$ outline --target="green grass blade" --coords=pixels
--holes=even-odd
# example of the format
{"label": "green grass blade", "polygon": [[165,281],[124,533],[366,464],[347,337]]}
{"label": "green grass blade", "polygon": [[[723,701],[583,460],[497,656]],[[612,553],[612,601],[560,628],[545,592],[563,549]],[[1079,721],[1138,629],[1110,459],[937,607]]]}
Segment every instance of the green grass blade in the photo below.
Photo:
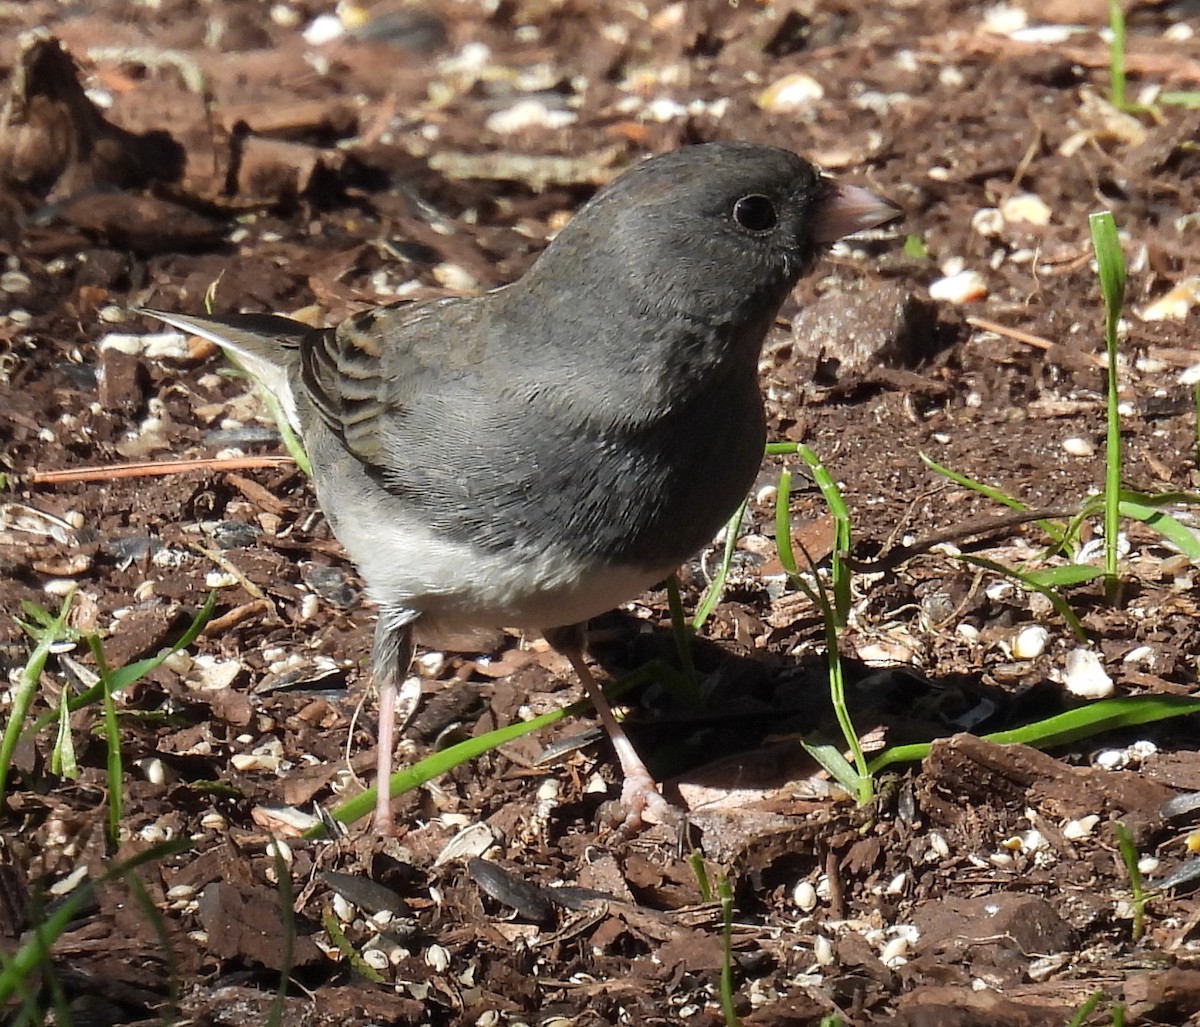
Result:
{"label": "green grass blade", "polygon": [[679,698],[688,705],[697,708],[701,705],[701,691],[693,660],[691,630],[685,618],[679,586],[678,573],[671,575],[667,580],[668,602],[673,636],[682,671],[681,679],[686,686]]}
{"label": "green grass blade", "polygon": [[97,882],[83,882],[56,907],[53,912],[33,928],[34,937],[19,948],[0,971],[0,1008],[4,1005],[12,995],[22,990],[24,980],[46,959],[51,948],[88,900],[95,884],[108,882],[142,865],[186,851],[191,845],[190,839],[182,838],[153,846],[106,871]]}
{"label": "green grass blade", "polygon": [[850,795],[858,797],[862,787],[862,776],[837,747],[829,743],[812,743],[801,739],[800,746]]}
{"label": "green grass blade", "polygon": [[1144,523],[1191,560],[1195,561],[1200,560],[1200,540],[1193,531],[1163,511],[1150,504],[1140,501],[1125,500],[1118,504],[1119,513],[1126,518]]}
{"label": "green grass blade", "polygon": [[726,1027],[740,1027],[741,1021],[736,1010],[733,985],[732,921],[733,915],[733,890],[726,875],[722,874],[717,880],[717,890],[721,905],[722,923],[722,956],[719,986],[720,1000]]}
{"label": "green grass blade", "polygon": [[[413,789],[479,756],[513,740],[556,723],[568,716],[575,716],[590,710],[591,704],[586,699],[563,708],[547,712],[528,721],[517,722],[476,737],[470,738],[437,752],[409,767],[392,774],[389,783],[390,795],[396,796]],[[376,787],[370,787],[331,811],[330,816],[339,823],[351,823],[371,813],[375,806]],[[660,676],[666,668],[658,660],[604,688],[608,699],[615,699],[626,692]],[[320,837],[325,833],[323,825],[317,825],[303,832],[302,838],[310,839]]]}
{"label": "green grass blade", "polygon": [[692,629],[698,632],[711,614],[720,600],[736,546],[738,537],[747,506],[749,500],[744,500],[726,526],[725,544],[722,559],[712,580],[698,604],[692,619]]}
{"label": "green grass blade", "polygon": [[[174,653],[185,648],[194,642],[211,616],[218,594],[214,590],[209,595],[204,605],[197,613],[182,636],[174,643],[160,651],[156,656],[137,661],[110,672],[110,686],[112,691],[120,691],[131,686],[146,674],[155,669]],[[98,682],[95,686],[89,688],[70,700],[69,707],[72,713],[93,704],[102,698],[104,684]],[[53,710],[35,721],[29,732],[34,734],[43,729],[56,718],[57,714]]]}
{"label": "green grass blade", "polygon": [[1109,51],[1110,69],[1110,101],[1119,110],[1126,110],[1125,39],[1125,24],[1124,13],[1119,0],[1109,0],[1110,42]]}
{"label": "green grass blade", "polygon": [[925,453],[921,451],[918,456],[925,466],[949,480],[999,504],[1020,512],[1028,511],[1028,505],[1008,495],[1002,491],[979,481],[939,463]]}
{"label": "green grass blade", "polygon": [[366,980],[378,984],[387,983],[382,974],[369,965],[345,935],[337,918],[332,909],[327,908],[322,912],[321,923],[333,944],[354,971]]}
{"label": "green grass blade", "polygon": [[111,680],[111,676],[99,637],[93,634],[86,637],[99,673],[103,716],[103,733],[106,744],[107,812],[107,834],[110,848],[115,850],[118,844],[120,822],[123,812],[123,769],[120,745],[120,734]]}
{"label": "green grass blade", "polygon": [[[999,744],[1025,744],[1044,749],[1066,744],[1111,730],[1133,727],[1168,719],[1200,713],[1200,696],[1157,695],[1153,696],[1118,697],[1099,701],[1016,728],[984,735],[985,740]],[[878,753],[868,764],[872,774],[892,765],[924,759],[929,753],[931,743],[915,743],[910,745],[892,746]]]}
{"label": "green grass blade", "polygon": [[162,953],[165,972],[165,979],[168,989],[168,1004],[163,1022],[165,1027],[173,1023],[178,1017],[181,978],[178,970],[173,947],[165,919],[141,879],[130,871],[121,876],[140,910],[152,928]]}
{"label": "green grass blade", "polygon": [[1083,1027],[1087,1019],[1098,1005],[1105,997],[1103,991],[1097,991],[1090,994],[1068,1023],[1068,1027]]}
{"label": "green grass blade", "polygon": [[1157,99],[1158,103],[1169,105],[1179,106],[1190,109],[1200,109],[1200,91],[1166,91],[1159,93]]}
{"label": "green grass blade", "polygon": [[790,579],[800,578],[792,544],[790,514],[791,473],[785,469],[780,472],[778,483],[774,515],[775,519],[775,542],[777,555],[784,570]]}
{"label": "green grass blade", "polygon": [[798,443],[797,453],[809,468],[834,521],[835,536],[831,559],[831,575],[835,610],[838,628],[846,627],[850,605],[850,576],[844,562],[851,549],[851,522],[849,513],[839,488],[825,467],[809,447]]}
{"label": "green grass blade", "polygon": [[[922,451],[918,456],[926,467],[953,482],[976,493],[985,498],[1019,512],[1024,512],[1029,509],[1029,505],[995,488],[939,463]],[[1050,520],[1039,520],[1035,522],[1054,542],[1054,549],[1061,547],[1069,536],[1062,525]]]}
{"label": "green grass blade", "polygon": [[[258,393],[271,415],[280,434],[285,450],[306,477],[312,478],[312,467],[305,448],[293,429],[279,401],[271,391],[256,381],[253,376],[246,374],[255,383]],[[238,365],[243,374],[247,373]],[[233,360],[227,352],[226,356]]]}
{"label": "green grass blade", "polygon": [[965,562],[990,570],[999,575],[1012,579],[1028,589],[1038,592],[1048,599],[1057,613],[1068,625],[1079,641],[1087,641],[1087,635],[1081,623],[1063,597],[1053,589],[1043,585],[1035,578],[1028,574],[986,558],[977,556],[962,555],[958,558]]}
{"label": "green grass blade", "polygon": [[1132,939],[1135,943],[1141,940],[1144,933],[1146,897],[1141,873],[1138,864],[1138,855],[1131,833],[1123,822],[1117,820],[1115,827],[1120,853],[1129,878],[1133,911]]}
{"label": "green grass blade", "polygon": [[280,843],[272,835],[270,846],[276,878],[277,892],[279,896],[283,945],[280,962],[280,977],[265,1027],[281,1027],[290,976],[294,963],[296,926],[290,870],[280,850]]}
{"label": "green grass blade", "polygon": [[79,775],[79,769],[75,753],[70,726],[69,698],[65,688],[60,694],[58,709],[59,716],[55,743],[52,749],[50,768],[52,774],[67,779],[76,779]]}
{"label": "green grass blade", "polygon": [[712,881],[708,873],[704,858],[701,852],[693,848],[687,855],[686,860],[693,873],[702,901],[707,903],[714,900],[714,891]]}
{"label": "green grass blade", "polygon": [[[16,684],[12,691],[12,703],[0,742],[0,807],[4,804],[7,780],[12,758],[35,695],[38,683],[52,646],[64,637],[68,630],[66,622],[74,594],[74,589],[64,598],[59,615],[35,633],[35,647],[20,673]],[[50,713],[52,719],[58,715],[54,712]],[[29,625],[21,625],[28,631]]]}
{"label": "green grass blade", "polygon": [[[1106,211],[1089,215],[1089,225],[1096,258],[1105,313],[1105,336],[1107,359],[1105,495],[1105,570],[1115,588],[1117,570],[1121,466],[1121,446],[1118,383],[1118,350],[1117,327],[1123,307],[1125,288],[1125,267],[1116,226],[1111,212]],[[1114,22],[1121,18],[1123,40],[1123,20],[1117,0],[1110,0],[1110,13]],[[1114,28],[1114,49],[1117,34]],[[1114,89],[1116,73],[1114,68]]]}
{"label": "green grass blade", "polygon": [[1069,564],[1061,566],[1024,571],[1020,571],[1025,582],[1043,589],[1052,590],[1074,586],[1104,576],[1104,571],[1098,568],[1082,564]]}

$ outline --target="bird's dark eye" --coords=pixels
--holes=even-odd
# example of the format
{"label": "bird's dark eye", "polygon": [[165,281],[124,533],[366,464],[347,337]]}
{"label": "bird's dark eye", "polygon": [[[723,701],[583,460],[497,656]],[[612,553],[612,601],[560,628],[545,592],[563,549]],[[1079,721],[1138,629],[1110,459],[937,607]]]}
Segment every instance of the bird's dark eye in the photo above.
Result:
{"label": "bird's dark eye", "polygon": [[769,197],[759,194],[751,194],[740,198],[734,203],[732,214],[734,221],[741,227],[754,232],[764,232],[776,227],[778,217],[774,204]]}

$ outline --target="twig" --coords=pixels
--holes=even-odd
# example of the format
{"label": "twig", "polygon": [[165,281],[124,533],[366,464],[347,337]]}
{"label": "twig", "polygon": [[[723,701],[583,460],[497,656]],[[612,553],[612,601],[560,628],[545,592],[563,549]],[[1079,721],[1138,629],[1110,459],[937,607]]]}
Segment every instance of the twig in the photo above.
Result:
{"label": "twig", "polygon": [[96,466],[45,471],[32,471],[26,476],[29,482],[37,484],[52,484],[88,481],[99,481],[142,476],[163,476],[197,471],[216,472],[294,465],[291,456],[277,455],[273,456],[208,458],[191,460],[149,461],[118,465]]}
{"label": "twig", "polygon": [[983,537],[994,533],[1039,520],[1070,517],[1074,511],[1050,508],[1047,509],[1023,511],[1004,517],[966,522],[955,528],[934,534],[917,542],[890,550],[871,561],[845,560],[846,566],[858,573],[882,573],[893,569],[912,557],[945,543],[957,544],[973,538]]}
{"label": "twig", "polygon": [[[977,316],[971,315],[965,319],[968,324],[979,329],[1018,341],[1048,353],[1065,349],[1062,345],[1051,340]],[[1070,350],[1070,355],[1075,358],[1081,358],[1100,368],[1105,366],[1104,360],[1095,354]]]}

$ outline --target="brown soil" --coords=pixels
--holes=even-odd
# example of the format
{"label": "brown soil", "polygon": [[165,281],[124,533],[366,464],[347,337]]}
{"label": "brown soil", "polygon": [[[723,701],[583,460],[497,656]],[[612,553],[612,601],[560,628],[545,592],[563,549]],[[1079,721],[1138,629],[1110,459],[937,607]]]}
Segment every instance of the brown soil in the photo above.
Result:
{"label": "brown soil", "polygon": [[[767,460],[728,591],[696,649],[705,702],[690,709],[653,684],[632,705],[637,744],[689,808],[710,875],[732,882],[734,1000],[746,1025],[852,1024],[1064,1024],[1093,992],[1105,997],[1088,1023],[1113,1023],[1110,1002],[1124,1003],[1129,1024],[1199,1022],[1198,912],[1185,884],[1152,895],[1144,938],[1134,941],[1115,822],[1129,826],[1151,887],[1188,864],[1193,814],[1163,802],[1200,788],[1194,718],[1112,733],[1043,752],[976,738],[1075,706],[1072,652],[1093,652],[1120,695],[1193,693],[1199,637],[1197,569],[1145,525],[1128,521],[1119,597],[1089,583],[1065,591],[1088,636],[1080,642],[1046,600],[955,556],[972,548],[1011,568],[1038,559],[1046,538],[1036,524],[990,526],[1008,512],[926,469],[921,453],[1040,509],[1072,511],[1103,483],[1103,319],[1086,215],[1113,209],[1130,269],[1121,372],[1126,486],[1152,493],[1196,487],[1196,407],[1180,372],[1198,362],[1200,113],[1176,105],[1125,115],[1107,105],[1106,4],[1084,0],[1029,5],[1031,18],[1082,27],[1060,39],[1008,33],[989,4],[481,3],[371,4],[354,35],[317,45],[300,34],[330,4],[29,2],[0,5],[0,57],[11,91],[0,128],[0,472],[0,663],[14,682],[32,647],[17,623],[23,601],[54,609],[74,583],[73,626],[100,632],[112,667],[159,652],[217,586],[216,614],[196,644],[118,695],[124,775],[119,848],[107,847],[105,753],[95,703],[71,717],[79,776],[51,774],[52,728],[18,744],[0,822],[0,952],[15,953],[59,896],[161,840],[184,837],[184,851],[130,875],[99,886],[23,990],[46,1008],[56,987],[78,1023],[263,1024],[286,971],[283,1024],[720,1024],[721,913],[664,831],[617,838],[601,813],[614,788],[611,753],[594,739],[543,765],[540,753],[584,728],[572,717],[436,779],[397,802],[402,836],[381,844],[358,824],[340,841],[301,841],[278,810],[336,806],[369,773],[374,722],[364,669],[372,615],[302,476],[289,462],[199,465],[202,458],[283,453],[258,399],[212,349],[166,337],[125,308],[144,304],[200,311],[215,282],[214,310],[275,310],[332,322],[365,305],[511,281],[592,190],[641,155],[713,138],[779,142],[900,202],[908,214],[899,231],[839,248],[785,309],[763,366],[774,438],[807,442],[842,485],[855,527],[853,612],[842,640],[854,723],[877,744],[942,739],[920,766],[899,767],[864,809],[827,785],[798,745],[800,735],[833,735],[819,616],[786,582],[774,553],[771,487],[784,463]],[[403,760],[577,698],[569,672],[550,651],[512,638],[488,658],[426,656],[424,697]],[[1129,91],[1200,89],[1200,11],[1182,0],[1129,7]],[[674,655],[663,592],[595,624],[594,653],[610,676]],[[51,710],[93,660],[83,648],[51,656],[32,715]],[[805,486],[792,499],[796,538],[827,557],[832,530],[817,492]],[[929,296],[957,259],[988,291],[969,306]],[[758,100],[767,86],[802,71],[824,89],[792,110]],[[1178,320],[1145,320],[1155,301],[1190,279],[1194,308]],[[696,601],[714,553],[684,570],[685,601]],[[126,463],[184,461],[170,474],[119,476]],[[1034,625],[1049,631],[1040,654],[1029,646]]]}

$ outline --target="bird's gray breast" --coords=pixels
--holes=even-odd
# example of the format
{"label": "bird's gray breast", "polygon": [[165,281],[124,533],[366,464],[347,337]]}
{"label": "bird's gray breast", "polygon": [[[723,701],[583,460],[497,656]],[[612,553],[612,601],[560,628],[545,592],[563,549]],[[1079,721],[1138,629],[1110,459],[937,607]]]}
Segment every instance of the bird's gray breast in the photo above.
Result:
{"label": "bird's gray breast", "polygon": [[455,396],[447,389],[427,403],[416,403],[388,441],[387,470],[371,472],[388,495],[448,542],[469,544],[489,552],[545,546],[578,554],[579,558],[659,568],[681,563],[709,541],[748,491],[761,460],[765,433],[761,397],[752,367],[719,378],[670,408],[644,417],[615,418],[612,403],[592,412],[544,387],[495,398]]}

